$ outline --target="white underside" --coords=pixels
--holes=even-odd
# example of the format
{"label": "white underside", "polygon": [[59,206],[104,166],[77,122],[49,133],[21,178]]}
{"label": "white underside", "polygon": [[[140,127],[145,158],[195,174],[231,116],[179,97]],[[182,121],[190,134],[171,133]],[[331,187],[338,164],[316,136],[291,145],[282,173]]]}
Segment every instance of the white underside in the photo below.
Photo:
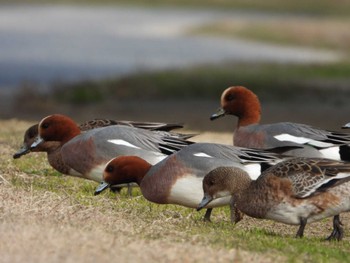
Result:
{"label": "white underside", "polygon": [[95,167],[95,168],[91,170],[89,174],[86,175],[86,178],[97,182],[99,183],[103,181],[103,173],[106,164],[102,164]]}
{"label": "white underside", "polygon": [[[168,200],[169,203],[174,204],[182,205],[186,207],[197,208],[199,204],[202,200],[204,195],[202,184],[203,178],[193,176],[193,175],[189,174],[184,176],[176,181],[171,190]],[[217,199],[211,202],[206,208],[220,207],[219,206],[229,205],[231,196],[226,197]]]}
{"label": "white underside", "polygon": [[326,209],[324,211],[320,212],[317,207],[307,202],[302,205],[297,206],[293,206],[289,204],[283,203],[270,210],[266,215],[266,219],[269,219],[288,224],[296,225],[300,225],[300,218],[307,218],[307,222],[309,223],[313,222],[345,212],[349,211],[350,207],[349,200],[342,203],[331,205]]}
{"label": "white underside", "polygon": [[70,167],[69,174],[69,175],[77,177],[84,177],[82,174],[71,168]]}

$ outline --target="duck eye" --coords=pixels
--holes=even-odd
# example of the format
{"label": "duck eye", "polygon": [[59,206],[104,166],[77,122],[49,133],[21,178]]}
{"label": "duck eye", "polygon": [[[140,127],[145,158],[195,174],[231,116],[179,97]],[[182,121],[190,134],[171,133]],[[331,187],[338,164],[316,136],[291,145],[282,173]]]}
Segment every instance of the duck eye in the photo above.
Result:
{"label": "duck eye", "polygon": [[234,95],[230,94],[229,93],[226,97],[227,102],[228,101],[230,101],[234,100]]}
{"label": "duck eye", "polygon": [[215,182],[214,178],[211,178],[209,181],[209,185],[211,186],[215,184]]}
{"label": "duck eye", "polygon": [[106,168],[106,172],[112,173],[114,171],[114,167],[110,165],[109,164]]}

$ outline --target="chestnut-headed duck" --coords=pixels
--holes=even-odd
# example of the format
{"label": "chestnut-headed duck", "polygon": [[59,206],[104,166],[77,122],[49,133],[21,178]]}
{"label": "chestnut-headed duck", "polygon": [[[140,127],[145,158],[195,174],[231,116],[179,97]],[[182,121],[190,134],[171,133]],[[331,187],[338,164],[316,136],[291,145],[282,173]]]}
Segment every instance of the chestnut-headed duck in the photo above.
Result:
{"label": "chestnut-headed duck", "polygon": [[[165,159],[154,165],[152,165],[147,161],[135,156],[125,156],[114,158],[106,165],[103,176],[105,183],[96,189],[95,195],[104,190],[109,184],[110,186],[134,182],[138,184],[144,197],[149,201],[160,204],[176,204],[191,208],[196,208],[203,195],[202,186],[203,177],[210,171],[220,166],[229,166],[241,168],[248,173],[250,177],[254,179],[261,174],[261,171],[282,160],[276,154],[259,150],[254,150],[225,145],[208,143],[197,143],[188,146],[169,156]],[[229,197],[216,200],[206,208],[212,208],[229,204]],[[210,221],[210,217],[211,209],[208,209],[204,219]]]}
{"label": "chestnut-headed duck", "polygon": [[240,86],[228,87],[222,94],[221,99],[221,107],[216,114],[211,115],[211,121],[225,115],[234,115],[238,117],[238,123],[234,133],[234,138],[233,142],[236,146],[260,149],[271,150],[276,148],[283,149],[284,146],[295,146],[300,148],[284,151],[283,154],[298,157],[304,157],[327,158],[337,160],[350,160],[350,134],[333,131],[329,131],[302,124],[288,122],[284,122],[271,124],[259,124],[261,116],[261,109],[259,100],[256,94],[244,87]]}
{"label": "chestnut-headed duck", "polygon": [[252,180],[248,174],[244,170],[234,167],[219,167],[206,175],[203,180],[203,186],[204,196],[197,209],[199,210],[209,205],[213,201],[227,197],[232,197],[231,201],[237,209],[249,216],[257,218],[273,220],[287,224],[296,225],[300,225],[296,235],[298,237],[302,237],[306,223],[310,223],[328,217],[334,216],[333,223],[333,231],[328,238],[329,240],[334,239],[341,240],[343,236],[343,231],[339,217],[339,213],[350,211],[350,163],[328,159],[312,158],[304,158],[300,157],[283,161],[267,169],[259,176],[257,180]]}
{"label": "chestnut-headed duck", "polygon": [[[183,125],[174,123],[149,122],[131,121],[118,120],[104,119],[94,119],[92,120],[86,121],[80,124],[79,127],[81,131],[87,131],[96,128],[104,127],[114,125],[122,125],[134,127],[156,131],[171,131],[179,128],[183,128]],[[20,148],[13,156],[14,159],[16,159],[31,152],[52,152],[59,147],[60,143],[58,142],[44,142],[39,146],[31,149],[31,146],[35,140],[38,135],[38,124],[34,124],[28,128],[25,132],[22,146]],[[192,135],[183,134],[184,139],[190,138]]]}
{"label": "chestnut-headed duck", "polygon": [[65,169],[69,169],[63,173],[70,175],[101,182],[103,169],[108,161],[115,156],[126,155],[132,155],[139,156],[154,164],[165,158],[169,154],[187,145],[193,143],[184,139],[183,135],[164,131],[155,131],[120,125],[115,125],[97,128],[82,132],[77,124],[70,118],[66,116],[58,114],[54,114],[46,117],[39,122],[38,131],[39,135],[36,140],[31,146],[31,148],[40,147],[41,143],[55,141],[60,143],[57,153],[59,161],[63,164]]}

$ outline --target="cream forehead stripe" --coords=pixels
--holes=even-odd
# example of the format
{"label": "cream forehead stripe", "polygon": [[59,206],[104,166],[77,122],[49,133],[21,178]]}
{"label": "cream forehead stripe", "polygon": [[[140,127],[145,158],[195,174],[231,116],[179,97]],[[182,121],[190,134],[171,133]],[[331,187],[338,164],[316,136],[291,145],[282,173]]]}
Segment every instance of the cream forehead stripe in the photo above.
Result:
{"label": "cream forehead stripe", "polygon": [[111,139],[113,140],[108,140],[108,142],[118,145],[120,145],[127,146],[132,148],[141,149],[141,148],[134,145],[126,141],[119,139]]}
{"label": "cream forehead stripe", "polygon": [[222,94],[221,99],[222,100],[224,100],[224,98],[226,95],[226,94],[231,88],[230,87],[225,90],[224,91]]}
{"label": "cream forehead stripe", "polygon": [[52,116],[54,115],[50,115],[44,118],[39,122],[39,127],[38,125],[39,129],[42,124],[46,119],[51,117]]}

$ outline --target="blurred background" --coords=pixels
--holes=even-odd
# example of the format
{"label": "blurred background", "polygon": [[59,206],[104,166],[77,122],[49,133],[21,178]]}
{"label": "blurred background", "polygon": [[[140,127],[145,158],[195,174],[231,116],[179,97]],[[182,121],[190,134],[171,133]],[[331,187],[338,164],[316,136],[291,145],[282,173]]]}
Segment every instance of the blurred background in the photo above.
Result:
{"label": "blurred background", "polygon": [[102,117],[124,120],[179,122],[194,130],[231,131],[236,121],[230,116],[210,123],[209,117],[219,106],[219,101],[222,91],[231,85],[243,85],[254,91],[260,98],[263,109],[262,122],[289,121],[302,122],[327,129],[338,130],[343,123],[350,122],[350,29],[350,2],[345,0],[291,0],[287,1],[267,0],[165,0],[149,1],[139,0],[119,1],[115,0],[15,1],[0,1],[0,118],[5,119],[13,118],[36,121],[49,114],[56,113],[68,114],[79,121]]}

